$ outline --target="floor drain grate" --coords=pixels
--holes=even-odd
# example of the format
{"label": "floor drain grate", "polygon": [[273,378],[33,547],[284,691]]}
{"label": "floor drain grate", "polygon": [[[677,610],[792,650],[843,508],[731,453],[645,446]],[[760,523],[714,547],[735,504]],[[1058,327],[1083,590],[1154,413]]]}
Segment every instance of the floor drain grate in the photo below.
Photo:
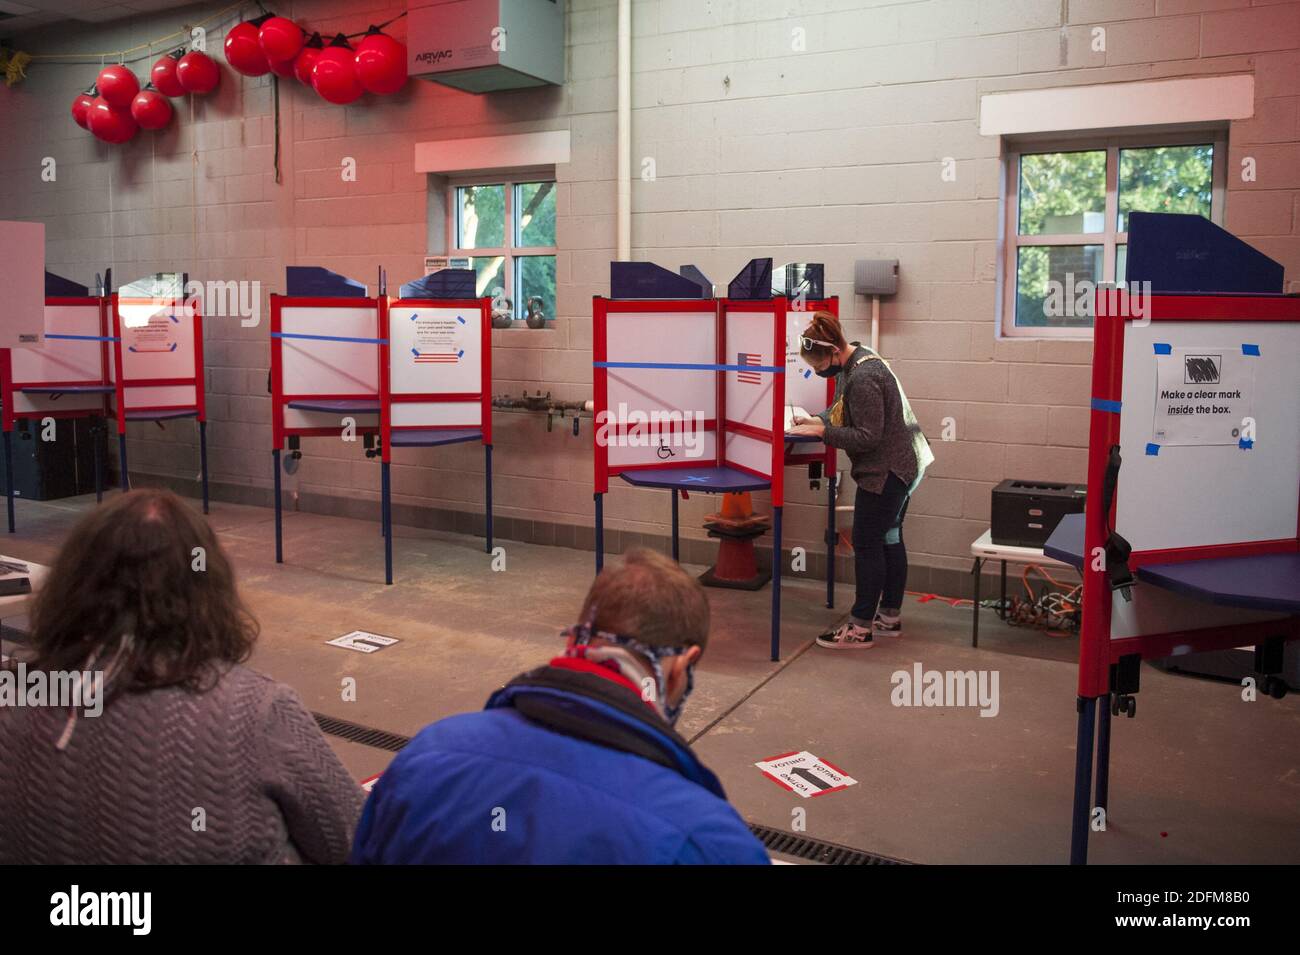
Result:
{"label": "floor drain grate", "polygon": [[831,843],[805,837],[760,825],[750,824],[749,828],[771,853],[776,853],[826,865],[909,865],[907,862]]}
{"label": "floor drain grate", "polygon": [[314,712],[313,717],[321,730],[326,734],[368,746],[399,753],[410,741],[409,737],[369,727]]}

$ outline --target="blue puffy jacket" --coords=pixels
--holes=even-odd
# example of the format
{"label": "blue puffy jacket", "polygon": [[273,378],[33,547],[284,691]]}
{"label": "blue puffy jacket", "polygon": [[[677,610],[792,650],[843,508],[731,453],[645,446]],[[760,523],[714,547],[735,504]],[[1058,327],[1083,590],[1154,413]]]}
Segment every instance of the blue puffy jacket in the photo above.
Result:
{"label": "blue puffy jacket", "polygon": [[549,665],[521,676],[493,695],[484,711],[447,718],[425,728],[394,760],[375,785],[360,820],[351,858],[353,863],[566,864],[768,863],[766,851],[727,802],[717,778],[697,760],[686,743],[632,689],[598,675]]}

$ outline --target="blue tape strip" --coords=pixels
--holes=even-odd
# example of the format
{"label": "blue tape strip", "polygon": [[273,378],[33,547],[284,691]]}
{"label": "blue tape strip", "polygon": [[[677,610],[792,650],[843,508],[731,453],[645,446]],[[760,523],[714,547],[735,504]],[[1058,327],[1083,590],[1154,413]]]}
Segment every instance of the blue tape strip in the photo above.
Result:
{"label": "blue tape strip", "polygon": [[1154,343],[1154,353],[1157,355],[1169,355],[1172,351],[1171,345],[1166,343]]}
{"label": "blue tape strip", "polygon": [[457,314],[457,321],[462,324],[466,324],[466,320],[461,316]]}
{"label": "blue tape strip", "polygon": [[1253,439],[1240,438],[1239,441],[1239,448],[1246,450],[1250,450],[1253,449]]}
{"label": "blue tape strip", "polygon": [[49,339],[68,340],[114,342],[121,340],[117,337],[109,336],[94,336],[63,334],[46,334],[45,338]]}
{"label": "blue tape strip", "polygon": [[1242,343],[1242,354],[1245,356],[1249,356],[1260,357],[1260,347],[1256,344],[1252,344]]}
{"label": "blue tape strip", "polygon": [[666,363],[644,362],[593,362],[593,367],[598,368],[664,369],[669,370],[712,371],[761,372],[767,373],[784,374],[784,367],[716,364]]}
{"label": "blue tape strip", "polygon": [[1151,456],[1157,456],[1161,447],[1154,443],[1147,443],[1145,450],[1146,455]]}
{"label": "blue tape strip", "polygon": [[1091,408],[1094,410],[1117,414],[1121,413],[1121,402],[1114,400],[1095,398],[1091,398]]}
{"label": "blue tape strip", "polygon": [[271,334],[272,338],[309,340],[372,344],[387,345],[389,339],[334,336],[279,332]]}

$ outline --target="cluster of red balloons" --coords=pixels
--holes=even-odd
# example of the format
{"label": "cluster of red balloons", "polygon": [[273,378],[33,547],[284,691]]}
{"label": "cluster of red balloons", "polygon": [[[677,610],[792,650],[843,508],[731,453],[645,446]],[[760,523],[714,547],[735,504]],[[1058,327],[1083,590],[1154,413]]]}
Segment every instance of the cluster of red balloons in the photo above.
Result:
{"label": "cluster of red balloons", "polygon": [[407,59],[405,46],[373,25],[354,49],[344,34],[338,34],[327,46],[317,32],[308,37],[302,28],[287,18],[269,14],[236,25],[227,34],[224,45],[226,59],[232,68],[243,75],[255,77],[271,72],[283,77],[293,77],[310,86],[329,103],[342,104],[353,102],[365,92],[386,95],[399,91],[407,80]]}
{"label": "cluster of red balloons", "polygon": [[75,122],[103,141],[118,144],[131,140],[139,129],[156,130],[164,128],[171,121],[173,110],[167,98],[181,96],[187,93],[204,94],[211,92],[219,83],[219,69],[214,61],[203,52],[178,50],[159,59],[151,69],[151,82],[142,89],[136,76],[125,65],[112,65],[104,68],[91,88],[74,99],[71,112]]}

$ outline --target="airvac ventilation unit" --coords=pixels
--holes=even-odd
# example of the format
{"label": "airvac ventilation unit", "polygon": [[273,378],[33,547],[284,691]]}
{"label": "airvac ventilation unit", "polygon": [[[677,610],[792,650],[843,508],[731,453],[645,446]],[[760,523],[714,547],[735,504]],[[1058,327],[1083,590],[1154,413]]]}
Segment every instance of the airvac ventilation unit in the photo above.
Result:
{"label": "airvac ventilation unit", "polygon": [[475,93],[562,84],[564,80],[564,12],[561,0],[412,0],[408,20],[408,65],[410,75]]}

